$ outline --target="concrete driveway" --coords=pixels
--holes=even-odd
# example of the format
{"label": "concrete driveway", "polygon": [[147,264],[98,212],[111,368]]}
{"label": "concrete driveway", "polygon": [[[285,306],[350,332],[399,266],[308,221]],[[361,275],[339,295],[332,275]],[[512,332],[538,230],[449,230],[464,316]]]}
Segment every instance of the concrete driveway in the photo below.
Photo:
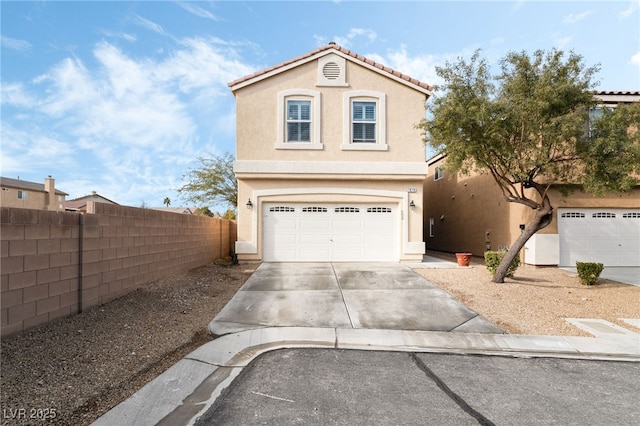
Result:
{"label": "concrete driveway", "polygon": [[265,327],[304,327],[438,331],[485,333],[503,333],[500,329],[404,265],[395,263],[262,263],[232,299],[209,324],[209,329],[213,335],[221,335]]}

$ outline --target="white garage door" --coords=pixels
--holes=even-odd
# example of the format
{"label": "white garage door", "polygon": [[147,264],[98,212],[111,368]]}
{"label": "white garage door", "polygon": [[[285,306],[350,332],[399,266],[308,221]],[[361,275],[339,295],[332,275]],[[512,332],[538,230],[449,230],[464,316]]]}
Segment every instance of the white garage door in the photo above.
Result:
{"label": "white garage door", "polygon": [[398,261],[398,233],[397,206],[387,204],[273,204],[265,203],[263,210],[263,261]]}
{"label": "white garage door", "polygon": [[607,266],[640,266],[640,209],[558,209],[558,227],[560,251],[560,266],[575,267],[576,261],[585,262],[600,262]]}

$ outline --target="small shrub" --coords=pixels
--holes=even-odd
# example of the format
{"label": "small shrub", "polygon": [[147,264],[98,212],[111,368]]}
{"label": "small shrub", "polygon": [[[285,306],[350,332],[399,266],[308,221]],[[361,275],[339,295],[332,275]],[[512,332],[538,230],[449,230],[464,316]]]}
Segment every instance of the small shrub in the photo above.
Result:
{"label": "small shrub", "polygon": [[602,263],[586,262],[576,262],[576,264],[578,275],[583,284],[588,285],[593,285],[598,279],[604,267]]}
{"label": "small shrub", "polygon": [[[507,252],[505,251],[488,251],[484,253],[485,264],[488,270],[494,275],[502,260]],[[520,265],[520,261],[519,256],[516,256],[511,263],[511,264],[507,271],[506,277],[512,278],[514,276],[515,272]]]}

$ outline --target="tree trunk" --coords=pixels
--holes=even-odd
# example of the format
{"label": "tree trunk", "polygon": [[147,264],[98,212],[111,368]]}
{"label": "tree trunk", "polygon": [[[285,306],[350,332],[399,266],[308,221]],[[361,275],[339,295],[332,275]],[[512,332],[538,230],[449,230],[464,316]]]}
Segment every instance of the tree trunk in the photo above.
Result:
{"label": "tree trunk", "polygon": [[546,199],[541,208],[537,209],[534,218],[531,223],[529,223],[511,246],[499,265],[493,278],[493,282],[498,283],[503,283],[510,265],[514,258],[519,255],[520,251],[528,240],[538,231],[546,227],[551,223],[553,210],[548,199]]}

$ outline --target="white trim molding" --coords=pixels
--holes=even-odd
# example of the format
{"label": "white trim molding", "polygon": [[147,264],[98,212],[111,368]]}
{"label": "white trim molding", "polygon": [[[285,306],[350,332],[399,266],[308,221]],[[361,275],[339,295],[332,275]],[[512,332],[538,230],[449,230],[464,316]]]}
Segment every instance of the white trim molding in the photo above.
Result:
{"label": "white trim molding", "polygon": [[[388,147],[386,140],[386,95],[381,92],[366,90],[356,90],[354,91],[348,91],[343,94],[343,142],[341,146],[341,150],[380,151],[387,151]],[[376,143],[352,143],[352,102],[356,100],[372,100],[376,102]]]}
{"label": "white trim molding", "polygon": [[428,168],[426,162],[352,162],[308,161],[277,161],[255,160],[239,160],[235,162],[234,169],[235,173],[240,174],[300,174],[339,175],[343,174],[360,175],[392,175],[407,176],[418,175],[424,178],[426,176]]}
{"label": "white trim molding", "polygon": [[[275,147],[277,149],[323,150],[323,145],[321,139],[321,92],[307,89],[289,89],[278,92],[277,96],[277,138]],[[293,100],[311,100],[312,106],[312,120],[311,124],[312,130],[312,138],[311,142],[286,142],[286,102],[288,99]]]}

